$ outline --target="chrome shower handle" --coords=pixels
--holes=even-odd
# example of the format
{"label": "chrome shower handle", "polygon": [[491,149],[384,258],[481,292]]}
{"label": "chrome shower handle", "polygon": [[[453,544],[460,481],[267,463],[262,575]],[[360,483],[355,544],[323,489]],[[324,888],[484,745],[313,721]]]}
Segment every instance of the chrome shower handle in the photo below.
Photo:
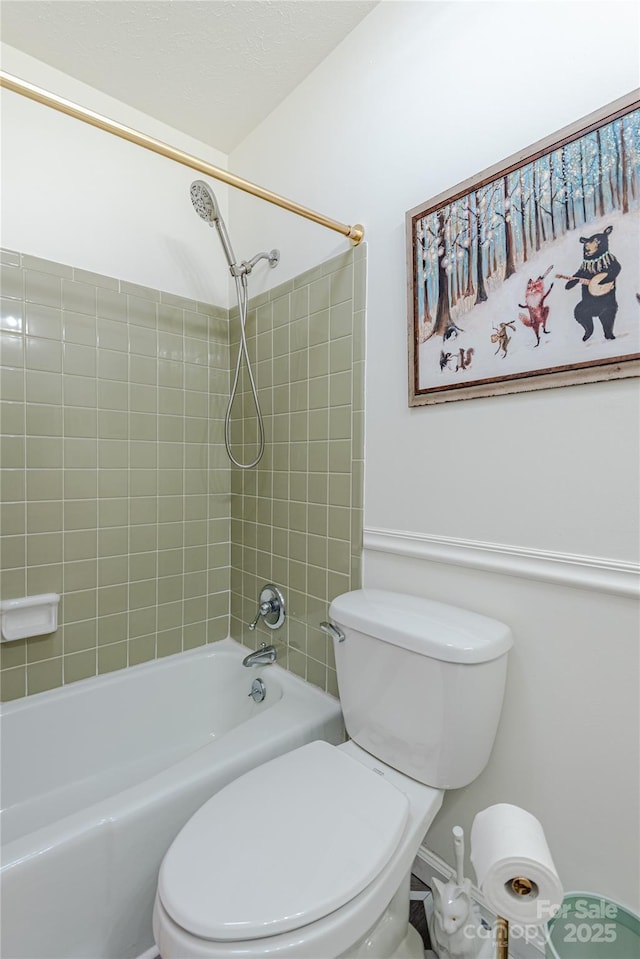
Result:
{"label": "chrome shower handle", "polygon": [[273,584],[265,584],[261,590],[259,595],[257,612],[255,618],[249,625],[250,630],[254,631],[262,618],[265,625],[271,629],[276,629],[282,626],[284,622],[286,614],[284,596],[278,587]]}
{"label": "chrome shower handle", "polygon": [[250,623],[248,628],[252,631],[256,629],[258,623],[261,617],[267,616],[270,612],[277,612],[278,610],[273,608],[273,600],[269,601],[266,601],[259,604],[257,613],[253,621]]}

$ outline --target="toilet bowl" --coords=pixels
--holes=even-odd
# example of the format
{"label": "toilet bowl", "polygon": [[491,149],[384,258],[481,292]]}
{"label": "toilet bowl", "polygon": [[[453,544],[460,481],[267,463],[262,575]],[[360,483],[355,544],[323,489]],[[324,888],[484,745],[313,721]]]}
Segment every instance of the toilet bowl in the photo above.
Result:
{"label": "toilet bowl", "polygon": [[[295,957],[299,959],[393,955],[422,958],[422,942],[407,938],[409,873],[417,848],[442,803],[443,791],[418,783],[384,764],[351,742],[336,747],[320,741],[311,743],[251,771],[218,793],[197,812],[174,842],[162,866],[154,910],[154,935],[162,957]],[[384,942],[394,948],[380,951]]]}
{"label": "toilet bowl", "polygon": [[340,697],[350,741],[339,746],[315,741],[257,767],[224,788],[203,805],[176,837],[161,866],[153,916],[154,937],[163,959],[261,959],[267,957],[297,959],[423,959],[422,941],[409,924],[409,876],[415,855],[442,802],[445,789],[466,786],[485,768],[495,736],[504,692],[507,653],[512,644],[510,629],[495,620],[429,600],[378,590],[361,590],[339,596],[330,606]]}

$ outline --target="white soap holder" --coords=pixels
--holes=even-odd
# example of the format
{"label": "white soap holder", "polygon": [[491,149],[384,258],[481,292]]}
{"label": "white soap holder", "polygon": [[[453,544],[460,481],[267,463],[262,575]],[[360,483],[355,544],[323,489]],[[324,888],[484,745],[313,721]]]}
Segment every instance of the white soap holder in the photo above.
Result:
{"label": "white soap holder", "polygon": [[57,630],[57,618],[60,595],[53,593],[7,600],[0,602],[0,642],[7,642],[25,638],[49,634]]}

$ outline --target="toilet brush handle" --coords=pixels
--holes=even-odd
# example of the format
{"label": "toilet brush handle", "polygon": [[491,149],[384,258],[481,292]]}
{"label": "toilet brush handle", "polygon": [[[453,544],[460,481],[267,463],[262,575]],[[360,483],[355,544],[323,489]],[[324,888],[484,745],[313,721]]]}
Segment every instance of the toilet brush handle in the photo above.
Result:
{"label": "toilet brush handle", "polygon": [[464,832],[461,827],[456,826],[452,829],[454,840],[454,845],[456,864],[456,881],[459,886],[463,884],[464,874]]}

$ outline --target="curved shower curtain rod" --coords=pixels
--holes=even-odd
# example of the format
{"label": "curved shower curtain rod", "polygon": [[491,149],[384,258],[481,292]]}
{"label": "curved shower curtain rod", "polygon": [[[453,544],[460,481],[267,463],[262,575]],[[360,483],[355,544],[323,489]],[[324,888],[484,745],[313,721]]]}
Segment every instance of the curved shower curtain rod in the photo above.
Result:
{"label": "curved shower curtain rod", "polygon": [[321,225],[347,237],[353,245],[359,244],[364,236],[364,226],[357,224],[350,226],[329,218],[198,158],[151,137],[29,83],[4,71],[0,71],[0,86],[135,144],[211,177]]}

